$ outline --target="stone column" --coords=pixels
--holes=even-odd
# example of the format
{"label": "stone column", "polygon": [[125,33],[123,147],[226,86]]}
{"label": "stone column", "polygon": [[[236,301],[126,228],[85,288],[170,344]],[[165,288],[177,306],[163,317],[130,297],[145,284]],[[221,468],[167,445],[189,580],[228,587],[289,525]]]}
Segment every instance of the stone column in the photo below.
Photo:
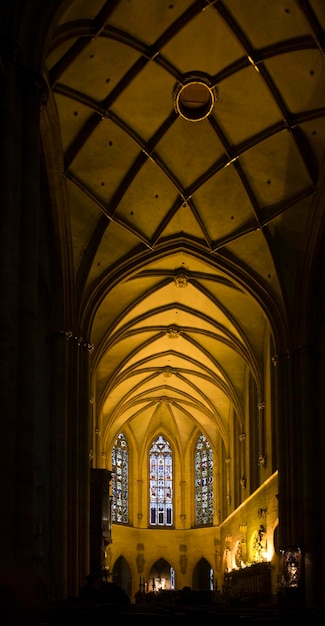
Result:
{"label": "stone column", "polygon": [[322,505],[323,499],[323,474],[320,465],[324,441],[322,431],[325,428],[321,425],[324,419],[323,412],[319,411],[316,399],[316,373],[319,367],[319,353],[312,347],[302,347],[299,351],[299,360],[301,399],[301,432],[302,446],[300,451],[303,468],[302,483],[299,489],[301,496],[300,511],[303,519],[304,535],[304,553],[306,588],[306,598],[308,605],[312,607],[315,603],[322,604],[323,599],[322,574],[324,564],[324,547],[323,530],[320,523],[321,518],[319,509]]}
{"label": "stone column", "polygon": [[81,585],[89,571],[89,535],[90,519],[89,515],[90,497],[89,491],[90,483],[90,453],[91,439],[89,433],[89,356],[93,349],[92,345],[71,331],[62,330],[54,335],[52,435],[51,440],[52,457],[51,472],[51,532],[55,533],[51,556],[52,572],[58,597],[77,597]]}
{"label": "stone column", "polygon": [[[187,483],[184,479],[180,481],[181,499],[180,498],[181,506],[181,511],[180,516],[181,522],[184,529],[186,526],[186,487]],[[194,507],[196,507],[196,503],[195,502]]]}
{"label": "stone column", "polygon": [[[240,484],[242,489],[246,489],[246,449],[245,451],[246,434],[242,432],[239,436],[240,446]],[[242,498],[243,500],[243,495]]]}
{"label": "stone column", "polygon": [[49,555],[51,575],[55,597],[59,599],[67,597],[68,582],[67,575],[68,551],[68,520],[69,516],[67,495],[68,489],[68,429],[69,397],[67,391],[69,387],[69,368],[72,332],[61,330],[53,336],[52,404],[51,427],[51,440],[50,479],[51,488],[49,518],[49,533],[51,538],[56,538],[49,541]]}
{"label": "stone column", "polygon": [[138,492],[138,510],[137,515],[138,523],[139,527],[142,527],[143,523],[143,505],[142,501],[143,495],[143,482],[142,478],[137,480]]}
{"label": "stone column", "polygon": [[275,405],[276,433],[276,442],[278,477],[278,497],[279,527],[278,538],[280,547],[289,546],[292,541],[291,524],[289,515],[290,497],[290,475],[291,455],[290,450],[291,446],[290,439],[289,401],[288,392],[288,354],[275,355],[272,360],[275,367]]}
{"label": "stone column", "polygon": [[68,526],[68,594],[74,597],[78,595],[80,587],[89,571],[89,539],[90,517],[90,469],[92,457],[90,448],[93,444],[90,437],[89,416],[89,357],[93,350],[93,346],[81,336],[74,334],[71,343],[72,352],[69,367],[69,377],[71,389],[68,418],[68,508],[69,515]]}
{"label": "stone column", "polygon": [[80,378],[82,371],[82,337],[74,333],[70,343],[71,347],[69,369],[69,387],[67,391],[69,399],[69,405],[67,425],[68,435],[67,443],[68,449],[68,488],[67,492],[68,506],[68,532],[67,536],[68,548],[68,595],[74,597],[78,596],[78,583],[76,577],[77,572],[81,569],[80,556],[80,545],[82,529],[80,517],[83,497],[84,479],[83,463],[89,473],[89,453],[84,448],[84,432],[82,399],[80,395],[82,388]]}
{"label": "stone column", "polygon": [[[313,389],[316,379],[316,368],[313,362],[314,356],[310,350],[300,347],[273,358],[276,374],[276,420],[278,465],[279,547],[285,550],[300,549],[308,576],[301,580],[301,588],[308,579],[308,589],[305,590],[309,596],[308,604],[315,593],[317,582],[316,570],[322,567],[319,554],[319,540],[321,533],[317,519],[316,502],[321,500],[321,496],[317,497],[317,490],[322,489],[317,476],[317,453],[319,449],[316,408],[313,398]],[[305,575],[303,570],[301,576]]]}
{"label": "stone column", "polygon": [[41,77],[37,76],[22,65],[22,52],[12,38],[2,36],[0,43],[0,75],[1,87],[0,110],[0,287],[0,376],[2,413],[0,437],[4,444],[1,459],[1,492],[6,514],[0,516],[1,550],[0,561],[9,560],[16,569],[21,565],[31,567],[33,560],[32,548],[35,532],[33,513],[34,485],[34,466],[36,387],[35,388],[38,332],[38,309],[39,211],[39,174],[40,152],[39,120],[41,107],[46,99],[46,87]]}
{"label": "stone column", "polygon": [[227,514],[228,516],[231,510],[231,469],[230,465],[231,463],[231,459],[230,457],[226,457],[225,461],[226,465],[226,496],[227,510]]}
{"label": "stone column", "polygon": [[258,459],[259,467],[264,467],[266,463],[265,442],[265,402],[259,402],[258,405],[258,453],[259,451]]}

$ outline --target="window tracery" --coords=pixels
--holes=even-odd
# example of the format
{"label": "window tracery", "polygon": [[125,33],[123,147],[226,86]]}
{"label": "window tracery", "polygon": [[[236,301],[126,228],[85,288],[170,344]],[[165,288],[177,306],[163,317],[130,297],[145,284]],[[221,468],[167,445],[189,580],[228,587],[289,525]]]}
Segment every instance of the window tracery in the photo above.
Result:
{"label": "window tracery", "polygon": [[214,489],[213,484],[213,451],[209,442],[202,433],[198,438],[195,450],[195,524],[198,526],[213,524]]}
{"label": "window tracery", "polygon": [[173,522],[172,488],[173,470],[173,464],[172,451],[169,444],[161,434],[152,444],[149,452],[150,478],[150,517],[149,522],[151,526],[172,526]]}
{"label": "window tracery", "polygon": [[112,450],[112,474],[111,478],[112,500],[111,514],[112,516],[112,522],[116,523],[127,524],[128,522],[128,447],[126,439],[123,433],[119,433]]}

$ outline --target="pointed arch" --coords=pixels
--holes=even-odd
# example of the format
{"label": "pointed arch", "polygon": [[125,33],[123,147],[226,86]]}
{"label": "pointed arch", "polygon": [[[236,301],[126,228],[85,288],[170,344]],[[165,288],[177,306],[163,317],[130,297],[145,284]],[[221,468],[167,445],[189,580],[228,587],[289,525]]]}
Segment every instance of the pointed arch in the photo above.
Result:
{"label": "pointed arch", "polygon": [[113,567],[113,582],[120,586],[129,598],[131,596],[132,582],[132,577],[131,568],[127,559],[121,554],[116,560]]}
{"label": "pointed arch", "polygon": [[173,454],[172,449],[167,439],[161,433],[152,443],[149,450],[149,466],[150,470],[149,479],[149,523],[151,527],[172,527],[173,523]]}
{"label": "pointed arch", "polygon": [[214,492],[213,469],[214,460],[213,457],[213,451],[210,443],[206,436],[201,433],[197,439],[194,455],[195,494],[195,526],[212,525],[214,516]]}
{"label": "pointed arch", "polygon": [[213,569],[208,561],[203,556],[196,564],[193,570],[192,580],[193,582],[193,589],[198,590],[205,591],[212,591],[214,587]]}
{"label": "pointed arch", "polygon": [[149,573],[149,581],[148,590],[153,591],[170,590],[175,588],[175,571],[169,562],[163,556],[154,562],[151,567]]}

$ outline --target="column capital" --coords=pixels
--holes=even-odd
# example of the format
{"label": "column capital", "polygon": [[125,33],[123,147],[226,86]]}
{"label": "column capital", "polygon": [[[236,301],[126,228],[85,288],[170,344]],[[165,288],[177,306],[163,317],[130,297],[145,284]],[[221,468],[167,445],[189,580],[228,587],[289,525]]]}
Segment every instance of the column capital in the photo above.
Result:
{"label": "column capital", "polygon": [[92,353],[94,349],[94,345],[86,340],[81,336],[73,333],[71,330],[59,329],[58,331],[54,332],[54,337],[57,338],[61,338],[67,341],[73,341],[78,347],[81,346],[87,351],[90,353]]}
{"label": "column capital", "polygon": [[299,345],[274,354],[271,358],[273,365],[276,366],[281,363],[288,361],[296,357],[300,357],[307,354],[312,355],[316,355],[318,351],[314,345],[306,345],[302,344],[304,345]]}

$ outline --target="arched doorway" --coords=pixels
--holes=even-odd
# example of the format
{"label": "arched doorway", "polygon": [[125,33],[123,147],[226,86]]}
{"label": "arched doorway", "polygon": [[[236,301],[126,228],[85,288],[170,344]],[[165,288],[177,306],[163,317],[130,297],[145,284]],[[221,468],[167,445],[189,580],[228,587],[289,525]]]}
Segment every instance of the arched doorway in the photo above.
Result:
{"label": "arched doorway", "polygon": [[194,568],[192,578],[192,583],[193,589],[200,590],[213,590],[213,570],[210,564],[205,558],[201,558],[197,563]]}
{"label": "arched doorway", "polygon": [[113,568],[113,578],[112,582],[118,584],[125,592],[130,598],[131,596],[132,580],[131,571],[130,567],[126,559],[121,555],[116,561]]}
{"label": "arched doorway", "polygon": [[165,558],[161,558],[152,565],[149,575],[148,591],[153,591],[168,590],[173,588],[173,580],[171,574],[171,564],[164,559]]}

